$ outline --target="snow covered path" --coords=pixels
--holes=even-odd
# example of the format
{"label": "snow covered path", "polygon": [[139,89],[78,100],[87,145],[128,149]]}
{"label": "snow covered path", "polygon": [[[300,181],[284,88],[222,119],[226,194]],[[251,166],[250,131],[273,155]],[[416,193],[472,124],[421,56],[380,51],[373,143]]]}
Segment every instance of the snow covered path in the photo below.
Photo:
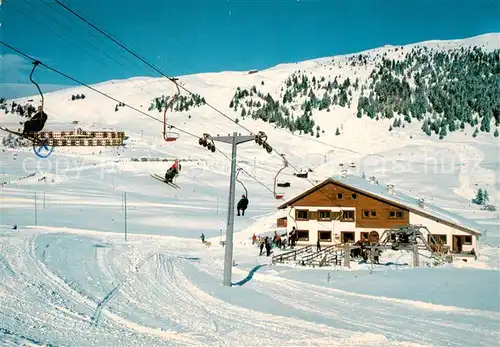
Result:
{"label": "snow covered path", "polygon": [[[226,346],[233,345],[325,345],[351,346],[360,345],[408,346],[411,341],[416,345],[437,346],[445,344],[450,346],[473,345],[479,341],[491,346],[499,337],[500,314],[496,312],[464,309],[356,294],[276,276],[271,269],[259,272],[245,286],[221,287],[221,247],[207,248],[194,240],[133,234],[132,240],[125,242],[122,235],[69,229],[27,230],[1,232],[0,265],[0,299],[2,320],[0,339],[14,344],[20,341],[29,341],[33,344],[94,346],[113,345],[129,346],[186,345]],[[238,245],[239,257],[253,258],[254,247]],[[247,272],[235,266],[233,279],[246,276]]]}

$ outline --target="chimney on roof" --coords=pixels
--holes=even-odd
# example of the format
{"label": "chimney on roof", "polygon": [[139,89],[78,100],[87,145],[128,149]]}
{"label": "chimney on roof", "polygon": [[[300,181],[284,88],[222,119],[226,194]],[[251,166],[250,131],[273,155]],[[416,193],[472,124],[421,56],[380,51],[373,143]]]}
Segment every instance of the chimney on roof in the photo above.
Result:
{"label": "chimney on roof", "polygon": [[370,176],[369,180],[371,184],[375,184],[376,183],[376,179],[375,176]]}
{"label": "chimney on roof", "polygon": [[343,178],[347,178],[347,174],[348,176],[347,171],[347,169],[346,171],[345,169],[341,171],[341,177]]}
{"label": "chimney on roof", "polygon": [[421,199],[418,199],[418,205],[420,208],[424,208],[424,204],[425,200],[423,198],[419,198]]}
{"label": "chimney on roof", "polygon": [[386,187],[387,192],[389,195],[393,195],[393,193],[394,185],[392,184],[388,184]]}

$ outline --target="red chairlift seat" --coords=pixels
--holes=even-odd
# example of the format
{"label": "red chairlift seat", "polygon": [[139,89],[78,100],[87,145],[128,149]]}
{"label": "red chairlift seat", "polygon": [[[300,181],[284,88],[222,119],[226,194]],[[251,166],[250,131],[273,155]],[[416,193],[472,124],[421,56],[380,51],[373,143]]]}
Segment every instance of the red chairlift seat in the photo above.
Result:
{"label": "red chairlift seat", "polygon": [[172,78],[172,82],[176,83],[175,84],[177,89],[177,93],[173,95],[172,99],[169,101],[165,108],[164,112],[163,133],[163,137],[166,142],[172,142],[177,140],[180,136],[180,134],[176,132],[168,131],[166,130],[168,129],[172,129],[173,127],[172,125],[168,125],[167,122],[167,111],[172,105],[176,98],[180,95],[180,91],[179,87],[177,83],[177,78]]}
{"label": "red chairlift seat", "polygon": [[164,134],[164,140],[167,142],[171,142],[175,141],[180,137],[179,133],[173,132],[167,132],[165,133]]}
{"label": "red chairlift seat", "polygon": [[285,157],[283,153],[282,155],[283,161],[283,166],[274,177],[274,188],[273,190],[275,199],[279,200],[284,198],[284,193],[280,192],[276,192],[277,182],[278,177],[283,170],[288,167],[288,162]]}

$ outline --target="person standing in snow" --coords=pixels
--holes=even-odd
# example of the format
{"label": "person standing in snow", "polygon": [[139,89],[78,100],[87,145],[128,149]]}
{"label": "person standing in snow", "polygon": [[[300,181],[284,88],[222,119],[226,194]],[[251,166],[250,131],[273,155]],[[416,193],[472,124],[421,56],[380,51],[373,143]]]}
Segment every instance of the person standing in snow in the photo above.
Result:
{"label": "person standing in snow", "polygon": [[266,256],[268,257],[270,256],[272,247],[269,239],[265,241],[267,242],[265,244],[266,252]]}
{"label": "person standing in snow", "polygon": [[259,256],[262,256],[263,252],[264,244],[266,241],[267,240],[262,240],[262,239],[259,241],[260,245],[259,243],[260,252]]}
{"label": "person standing in snow", "polygon": [[295,227],[293,227],[291,232],[289,234],[290,245],[292,249],[294,248],[297,236],[297,232]]}

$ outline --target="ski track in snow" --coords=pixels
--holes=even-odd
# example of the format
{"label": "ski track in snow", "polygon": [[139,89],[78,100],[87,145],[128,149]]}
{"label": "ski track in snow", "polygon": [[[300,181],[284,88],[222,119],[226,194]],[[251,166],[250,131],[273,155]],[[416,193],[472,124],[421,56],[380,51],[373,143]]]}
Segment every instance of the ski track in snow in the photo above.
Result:
{"label": "ski track in snow", "polygon": [[[18,233],[3,245],[14,272],[2,288],[1,301],[5,340],[13,342],[22,339],[42,344],[65,345],[78,341],[78,345],[97,345],[111,341],[125,345],[186,345],[229,346],[271,345],[279,341],[283,346],[297,344],[353,346],[358,345],[408,346],[412,344],[426,346],[447,346],[473,345],[478,338],[490,345],[500,337],[495,329],[500,321],[498,312],[470,310],[405,300],[352,293],[274,276],[258,271],[251,280],[241,287],[220,288],[221,262],[214,251],[201,245],[194,246],[181,241],[162,242],[153,238],[143,237],[127,243],[117,236],[104,233],[84,234],[46,231],[40,232],[27,231]],[[88,285],[98,277],[112,290],[95,292],[98,287]],[[262,300],[275,303],[262,309],[255,303],[244,304],[245,300]],[[24,331],[16,330],[16,321],[31,327]],[[249,274],[235,267],[233,277]],[[72,264],[84,264],[77,272],[71,271]],[[99,244],[105,246],[93,251],[91,247]],[[221,296],[224,292],[231,296],[225,299]],[[96,265],[101,274],[95,273]]]}

